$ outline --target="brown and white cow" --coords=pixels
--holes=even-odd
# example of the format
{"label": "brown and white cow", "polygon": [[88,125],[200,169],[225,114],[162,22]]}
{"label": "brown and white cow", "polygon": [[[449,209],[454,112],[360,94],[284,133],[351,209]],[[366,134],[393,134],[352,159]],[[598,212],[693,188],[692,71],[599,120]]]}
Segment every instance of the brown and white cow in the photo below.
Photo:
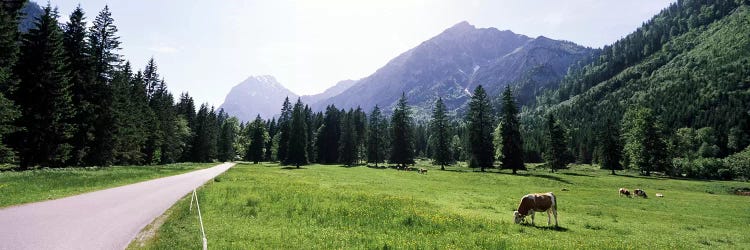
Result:
{"label": "brown and white cow", "polygon": [[622,196],[624,195],[630,198],[631,198],[631,193],[628,189],[624,188],[620,188],[619,191],[619,195]]}
{"label": "brown and white cow", "polygon": [[422,174],[426,174],[428,170],[424,168],[419,168],[418,171],[418,173]]}
{"label": "brown and white cow", "polygon": [[633,193],[634,193],[635,196],[643,197],[644,198],[648,198],[648,197],[645,191],[640,189],[635,189]]}
{"label": "brown and white cow", "polygon": [[528,194],[522,197],[521,201],[518,208],[514,213],[514,220],[517,225],[523,221],[524,221],[525,217],[530,215],[532,226],[534,223],[534,212],[542,212],[546,211],[548,215],[548,225],[552,224],[551,223],[551,216],[554,215],[555,221],[555,226],[558,226],[557,211],[557,205],[556,198],[552,192],[542,193]]}

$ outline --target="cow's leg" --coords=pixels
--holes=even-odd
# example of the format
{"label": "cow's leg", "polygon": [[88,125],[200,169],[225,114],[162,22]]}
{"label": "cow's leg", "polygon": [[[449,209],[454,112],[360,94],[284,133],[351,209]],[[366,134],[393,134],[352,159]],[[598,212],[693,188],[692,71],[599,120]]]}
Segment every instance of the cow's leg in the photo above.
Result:
{"label": "cow's leg", "polygon": [[530,213],[532,221],[532,225],[534,225],[534,220],[535,216],[534,215],[534,211],[532,210],[530,210]]}
{"label": "cow's leg", "polygon": [[547,211],[548,219],[548,226],[551,225],[551,214],[552,210],[551,212],[552,209],[551,209]]}
{"label": "cow's leg", "polygon": [[555,226],[558,227],[558,225],[557,212],[555,208],[554,207],[552,211],[555,219]]}

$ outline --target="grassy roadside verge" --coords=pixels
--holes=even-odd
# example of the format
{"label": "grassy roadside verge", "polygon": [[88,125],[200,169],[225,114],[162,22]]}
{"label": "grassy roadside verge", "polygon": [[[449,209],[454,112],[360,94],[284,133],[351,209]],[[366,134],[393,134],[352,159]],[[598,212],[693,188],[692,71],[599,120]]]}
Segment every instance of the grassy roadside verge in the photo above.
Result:
{"label": "grassy roadside verge", "polygon": [[[374,248],[445,249],[691,249],[699,248],[736,249],[750,248],[750,235],[743,232],[750,219],[747,213],[747,197],[728,194],[732,187],[749,185],[743,182],[678,180],[650,177],[608,175],[606,171],[582,167],[551,174],[544,170],[533,170],[517,175],[505,173],[477,173],[467,169],[459,171],[440,171],[432,167],[426,175],[390,169],[312,165],[299,169],[282,169],[275,165],[257,165],[239,164],[203,187],[198,192],[209,248],[224,249],[370,249]],[[195,210],[188,212],[190,197],[186,196],[170,209],[166,218],[151,239],[131,245],[128,249],[181,249],[200,248],[200,231]],[[546,228],[546,213],[537,213],[536,227],[513,224],[512,213],[525,193],[554,191],[559,200],[560,228]],[[619,187],[642,188],[649,192],[651,198],[622,198],[616,193]],[[655,198],[656,192],[665,194],[664,198]]]}
{"label": "grassy roadside verge", "polygon": [[184,173],[217,165],[219,163],[179,163],[175,164],[150,166],[117,166],[102,168],[77,168],[43,169],[16,172],[10,171],[0,172],[0,208],[15,205],[64,197],[138,182],[152,179]]}

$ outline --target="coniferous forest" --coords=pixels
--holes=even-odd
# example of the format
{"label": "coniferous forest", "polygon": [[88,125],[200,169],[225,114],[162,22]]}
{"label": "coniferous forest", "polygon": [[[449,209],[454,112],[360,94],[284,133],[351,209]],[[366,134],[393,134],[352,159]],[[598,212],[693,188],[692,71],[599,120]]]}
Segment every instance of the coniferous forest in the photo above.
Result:
{"label": "coniferous forest", "polygon": [[57,23],[59,13],[48,5],[27,33],[18,32],[18,10],[24,1],[5,1],[0,12],[0,135],[0,160],[20,168],[162,164],[186,161],[202,162],[242,160],[253,162],[269,161],[296,167],[311,163],[352,165],[363,164],[392,164],[402,167],[415,163],[416,158],[428,158],[443,168],[462,161],[482,171],[493,168],[512,169],[513,173],[525,169],[524,162],[542,162],[552,171],[565,168],[569,163],[597,164],[608,170],[634,169],[645,175],[657,173],[673,176],[717,179],[750,178],[750,53],[750,9],[746,0],[698,1],[675,2],[630,34],[572,66],[558,88],[539,93],[534,102],[519,107],[513,83],[499,96],[489,96],[480,84],[474,91],[464,114],[448,114],[442,99],[437,99],[428,120],[414,120],[407,93],[403,93],[393,110],[351,108],[345,109],[330,105],[321,111],[314,110],[300,99],[283,101],[278,117],[259,117],[245,123],[206,104],[197,105],[186,92],[175,100],[152,57],[144,69],[134,69],[117,53],[121,47],[115,23],[106,7],[90,20],[80,7],[71,14],[67,23]]}

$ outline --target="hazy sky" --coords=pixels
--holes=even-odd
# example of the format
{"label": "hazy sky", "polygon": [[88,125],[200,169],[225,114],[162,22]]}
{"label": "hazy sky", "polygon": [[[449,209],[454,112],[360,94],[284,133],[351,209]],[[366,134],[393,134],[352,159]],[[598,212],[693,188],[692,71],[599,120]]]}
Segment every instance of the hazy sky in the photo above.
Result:
{"label": "hazy sky", "polygon": [[51,5],[59,7],[61,19],[66,20],[77,4],[84,8],[89,25],[105,4],[109,5],[123,44],[121,53],[137,68],[142,68],[150,57],[154,57],[159,67],[159,72],[175,95],[187,91],[200,103],[205,102],[218,106],[232,87],[252,75],[273,75],[285,86],[298,94],[313,94],[321,92],[341,80],[363,78],[374,72],[389,60],[459,22],[465,20],[479,28],[494,27],[534,37],[541,35],[556,39],[569,40],[589,47],[600,47],[613,42],[631,32],[674,0],[521,0],[511,1],[489,0],[452,0],[438,1],[416,0],[376,0],[372,1],[332,0],[299,1],[281,0],[248,1],[232,0],[210,1],[200,0],[51,0]]}

